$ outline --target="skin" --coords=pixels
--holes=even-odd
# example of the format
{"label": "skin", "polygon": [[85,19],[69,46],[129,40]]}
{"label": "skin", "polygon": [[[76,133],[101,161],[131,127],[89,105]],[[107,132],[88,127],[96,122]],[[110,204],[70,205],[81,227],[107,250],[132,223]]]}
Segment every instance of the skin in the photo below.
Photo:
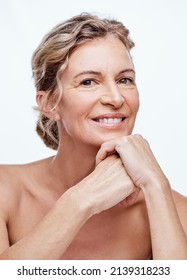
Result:
{"label": "skin", "polygon": [[[132,62],[128,52],[123,44],[116,37],[107,36],[87,43],[79,48],[70,56],[69,63],[62,75],[63,96],[57,108],[47,115],[57,121],[59,130],[60,143],[56,156],[26,165],[1,166],[0,175],[0,259],[147,259],[151,258],[156,259],[187,259],[187,199],[183,196],[172,191],[169,182],[156,160],[146,140],[141,135],[131,135],[139,106],[138,92],[135,81],[135,74]],[[44,92],[38,92],[36,101],[43,110],[43,100]],[[118,120],[107,123],[102,119],[113,119]]]}

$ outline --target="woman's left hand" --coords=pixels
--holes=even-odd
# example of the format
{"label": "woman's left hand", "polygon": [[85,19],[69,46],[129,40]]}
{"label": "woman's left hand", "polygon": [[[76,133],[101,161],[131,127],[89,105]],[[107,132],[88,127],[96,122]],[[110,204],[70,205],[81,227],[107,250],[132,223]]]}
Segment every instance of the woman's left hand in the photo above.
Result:
{"label": "woman's left hand", "polygon": [[108,156],[114,153],[118,153],[128,174],[136,186],[142,188],[146,187],[148,184],[157,182],[158,181],[162,182],[167,180],[166,176],[165,176],[160,167],[153,154],[147,141],[140,135],[130,135],[123,137],[114,139],[106,142],[102,144],[100,149],[97,154],[96,159],[96,164],[98,164]]}
{"label": "woman's left hand", "polygon": [[[133,182],[135,186],[142,190],[143,192],[146,204],[149,221],[151,237],[153,259],[158,260],[170,259],[171,260],[187,260],[187,247],[186,224],[186,211],[179,217],[178,213],[169,182],[162,171],[153,154],[147,141],[140,135],[132,135],[116,139],[103,143],[96,157],[96,164],[97,164],[110,154],[114,153],[118,153],[125,168],[126,172]],[[135,200],[132,197],[133,205]],[[181,197],[179,201],[183,201]],[[124,202],[129,198],[127,197]]]}

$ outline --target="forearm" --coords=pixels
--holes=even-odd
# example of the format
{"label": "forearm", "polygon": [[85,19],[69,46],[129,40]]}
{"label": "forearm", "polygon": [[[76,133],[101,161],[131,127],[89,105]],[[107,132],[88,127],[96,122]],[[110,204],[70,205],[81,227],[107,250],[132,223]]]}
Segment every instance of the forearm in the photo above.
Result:
{"label": "forearm", "polygon": [[172,193],[169,183],[166,181],[162,182],[158,182],[150,184],[142,188],[145,198],[148,212],[150,227],[151,234],[152,246],[153,259],[159,259],[157,260],[166,259],[187,259],[187,237],[184,231],[177,212]]}
{"label": "forearm", "polygon": [[0,255],[0,259],[60,259],[60,258],[66,250],[84,223],[89,219],[90,215],[89,207],[85,206],[87,205],[80,204],[75,194],[71,191],[67,191],[57,202],[55,205],[35,228],[28,234],[19,241],[12,246],[8,248],[5,252]]}

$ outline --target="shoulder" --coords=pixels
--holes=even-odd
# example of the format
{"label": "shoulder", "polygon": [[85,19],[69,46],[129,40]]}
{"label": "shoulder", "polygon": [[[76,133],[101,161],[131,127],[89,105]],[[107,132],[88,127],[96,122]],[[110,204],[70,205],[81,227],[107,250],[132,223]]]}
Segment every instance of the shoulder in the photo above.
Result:
{"label": "shoulder", "polygon": [[7,191],[12,186],[16,184],[18,176],[19,176],[19,166],[15,165],[0,165],[0,191],[1,193]]}
{"label": "shoulder", "polygon": [[187,197],[181,194],[176,191],[172,190],[174,191],[172,191],[175,203],[177,207],[177,209],[184,208],[186,208],[186,212],[187,210]]}
{"label": "shoulder", "polygon": [[0,200],[3,196],[1,195],[10,195],[10,193],[14,192],[14,194],[17,190],[18,186],[20,186],[24,172],[24,165],[0,165]]}
{"label": "shoulder", "polygon": [[29,178],[32,173],[34,162],[33,164],[31,163],[32,164],[8,165],[0,165],[0,216],[3,216],[2,215],[6,218],[8,217],[11,211],[15,211],[19,205],[22,198],[22,196],[25,191],[27,187],[28,178]]}
{"label": "shoulder", "polygon": [[0,165],[0,216],[7,220],[8,214],[8,208],[11,208],[13,204],[16,199],[17,195],[17,190],[16,186],[17,184],[18,169],[16,166],[12,165]]}
{"label": "shoulder", "polygon": [[24,165],[0,165],[0,188],[1,190],[5,188],[2,187],[5,186],[8,188],[8,186],[12,186],[16,185],[17,182],[20,178],[21,174],[23,174],[24,170]]}
{"label": "shoulder", "polygon": [[187,235],[187,197],[175,191],[173,191],[173,195],[175,203],[180,220],[184,229]]}
{"label": "shoulder", "polygon": [[4,185],[8,186],[12,186],[12,187],[18,184],[20,185],[22,183],[27,180],[26,178],[36,174],[36,171],[45,167],[50,162],[51,158],[45,158],[47,159],[42,159],[42,160],[24,164],[1,165],[0,166],[0,186]]}
{"label": "shoulder", "polygon": [[38,177],[37,177],[41,170],[45,169],[45,168],[49,163],[51,158],[47,158],[42,160],[25,164],[11,165],[0,165],[0,204],[1,206],[1,202],[4,197],[7,199],[7,198],[12,199],[12,197],[16,198],[16,196],[20,197],[21,196],[19,195],[25,191],[30,192],[28,191],[32,191],[30,186],[34,184],[31,184],[33,180],[37,181]]}

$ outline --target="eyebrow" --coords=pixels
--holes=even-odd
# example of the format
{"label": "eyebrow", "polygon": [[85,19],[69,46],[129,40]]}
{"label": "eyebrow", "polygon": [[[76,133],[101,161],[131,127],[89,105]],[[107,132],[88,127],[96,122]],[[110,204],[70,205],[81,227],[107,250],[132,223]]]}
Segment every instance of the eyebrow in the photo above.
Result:
{"label": "eyebrow", "polygon": [[[73,78],[76,78],[83,75],[89,75],[89,74],[93,75],[102,76],[102,73],[97,71],[89,70],[88,71],[84,71],[80,73],[79,73]],[[118,75],[121,74],[131,72],[135,74],[135,70],[131,68],[127,68],[129,69],[125,69],[119,72]]]}
{"label": "eyebrow", "polygon": [[119,74],[127,73],[128,72],[133,72],[131,73],[136,74],[134,69],[132,68],[128,68],[130,69],[125,69],[119,72]]}
{"label": "eyebrow", "polygon": [[88,74],[100,76],[102,75],[101,72],[94,71],[90,70],[86,71],[84,71],[76,75],[74,78],[76,78],[82,75],[88,75]]}

